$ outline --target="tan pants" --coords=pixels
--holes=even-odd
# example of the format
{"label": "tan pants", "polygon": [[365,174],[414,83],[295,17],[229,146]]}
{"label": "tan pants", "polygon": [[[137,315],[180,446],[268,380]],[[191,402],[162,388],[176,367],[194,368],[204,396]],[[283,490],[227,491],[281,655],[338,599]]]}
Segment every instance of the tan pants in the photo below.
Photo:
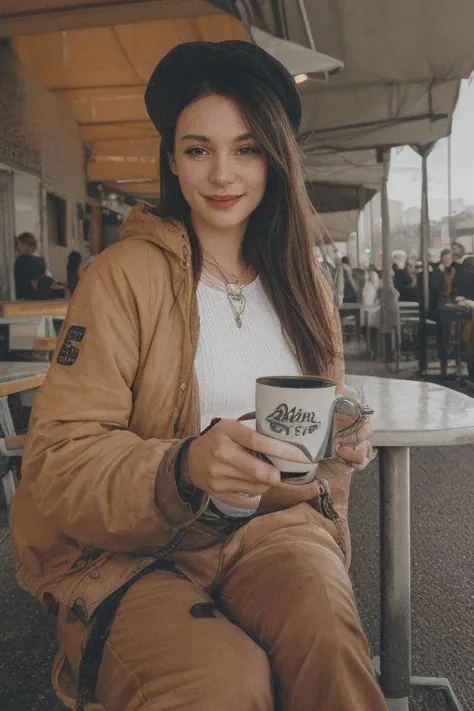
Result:
{"label": "tan pants", "polygon": [[[219,568],[206,590],[196,583],[164,571],[156,571],[138,581],[123,598],[104,652],[96,695],[106,711],[324,711],[387,711],[384,699],[372,673],[367,645],[356,608],[351,585],[341,551],[328,531],[328,524],[305,503],[291,509],[256,519],[232,536],[221,551]],[[66,614],[61,614],[58,626],[60,645],[66,652],[72,673],[76,678],[86,631],[81,622],[66,622]],[[176,564],[195,581],[202,551],[175,555]],[[195,604],[214,601],[219,608],[214,617],[193,617],[189,611]]]}

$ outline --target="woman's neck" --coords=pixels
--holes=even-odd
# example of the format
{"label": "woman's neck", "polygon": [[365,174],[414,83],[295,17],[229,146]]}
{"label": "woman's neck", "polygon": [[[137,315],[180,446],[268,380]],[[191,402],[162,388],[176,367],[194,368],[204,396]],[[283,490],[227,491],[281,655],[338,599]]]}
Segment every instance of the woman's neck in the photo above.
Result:
{"label": "woman's neck", "polygon": [[204,261],[208,258],[216,261],[222,269],[235,272],[239,272],[246,266],[242,256],[242,248],[246,225],[239,225],[233,228],[226,230],[215,228],[211,226],[201,224],[199,219],[192,217],[192,222],[193,228],[198,238],[203,253]]}

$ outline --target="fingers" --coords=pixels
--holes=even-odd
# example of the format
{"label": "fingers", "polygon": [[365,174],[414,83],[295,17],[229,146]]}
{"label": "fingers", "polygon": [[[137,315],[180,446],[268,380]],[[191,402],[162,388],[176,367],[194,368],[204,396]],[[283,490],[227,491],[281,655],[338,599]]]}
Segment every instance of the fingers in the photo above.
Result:
{"label": "fingers", "polygon": [[226,427],[226,434],[235,442],[246,449],[288,461],[303,463],[308,462],[307,458],[296,446],[268,437],[257,432],[236,421],[222,421]]}
{"label": "fingers", "polygon": [[366,468],[373,458],[373,449],[371,443],[366,440],[358,445],[344,446],[346,445],[339,445],[336,449],[335,453],[338,460],[344,464],[347,468],[361,471]]}
{"label": "fingers", "polygon": [[341,438],[340,446],[344,446],[362,443],[363,441],[367,441],[371,442],[373,435],[373,430],[370,422],[366,422],[361,428],[352,434],[346,437]]}
{"label": "fingers", "polygon": [[213,453],[214,457],[214,463],[210,468],[209,472],[211,477],[220,478],[224,476],[237,479],[241,482],[254,482],[265,486],[265,490],[270,485],[277,484],[280,480],[280,472],[273,466],[269,463],[262,461],[245,449],[230,439],[226,439],[218,444]]}
{"label": "fingers", "polygon": [[341,444],[337,447],[336,452],[337,456],[345,461],[355,465],[361,465],[368,460],[371,449],[371,443],[366,440],[365,441],[352,445],[346,445],[346,443]]}
{"label": "fingers", "polygon": [[269,486],[258,482],[254,479],[249,478],[242,475],[241,471],[229,465],[222,464],[217,471],[217,467],[214,475],[211,471],[210,476],[209,487],[212,494],[218,495],[224,492],[232,493],[246,494],[254,496],[260,496],[268,490]]}
{"label": "fingers", "polygon": [[260,460],[254,455],[235,443],[231,443],[227,453],[227,457],[226,462],[237,469],[241,476],[252,481],[256,481],[267,486],[279,484],[281,477],[279,470],[271,464]]}

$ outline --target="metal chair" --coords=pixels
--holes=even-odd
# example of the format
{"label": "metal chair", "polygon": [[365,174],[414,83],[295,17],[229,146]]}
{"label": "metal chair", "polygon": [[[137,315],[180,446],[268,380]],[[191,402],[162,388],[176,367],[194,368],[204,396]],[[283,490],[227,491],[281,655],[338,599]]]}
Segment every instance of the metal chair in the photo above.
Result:
{"label": "metal chair", "polygon": [[8,436],[0,439],[0,507],[3,502],[3,507],[8,514],[19,480],[19,460],[22,455],[25,435],[17,435],[15,436]]}

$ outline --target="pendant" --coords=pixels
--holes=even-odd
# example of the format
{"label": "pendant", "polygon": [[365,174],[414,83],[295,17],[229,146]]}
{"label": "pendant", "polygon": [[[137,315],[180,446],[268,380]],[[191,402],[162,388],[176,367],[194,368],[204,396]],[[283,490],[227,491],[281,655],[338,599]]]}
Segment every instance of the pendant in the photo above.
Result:
{"label": "pendant", "polygon": [[244,295],[242,293],[242,287],[236,287],[232,285],[228,284],[227,287],[227,296],[230,304],[234,313],[236,324],[239,329],[242,327],[242,321],[241,317],[244,312],[246,304],[246,300]]}

